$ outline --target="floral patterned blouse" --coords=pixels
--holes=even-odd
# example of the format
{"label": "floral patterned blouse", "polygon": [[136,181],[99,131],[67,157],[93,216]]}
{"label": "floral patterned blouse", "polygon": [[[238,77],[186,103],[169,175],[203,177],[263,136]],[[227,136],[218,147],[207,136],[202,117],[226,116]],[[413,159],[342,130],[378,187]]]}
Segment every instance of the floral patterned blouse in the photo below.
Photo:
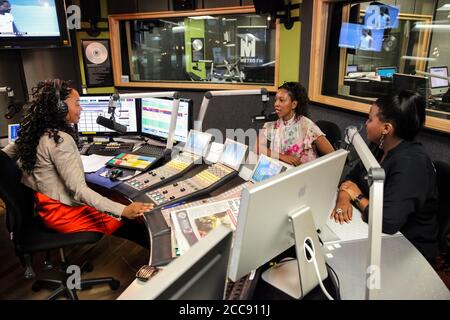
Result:
{"label": "floral patterned blouse", "polygon": [[265,123],[262,129],[262,133],[270,143],[270,149],[278,153],[299,157],[302,163],[311,161],[317,158],[318,156],[315,145],[312,143],[319,137],[325,135],[313,121],[304,116],[297,117],[296,116],[287,121],[279,119],[277,121]]}

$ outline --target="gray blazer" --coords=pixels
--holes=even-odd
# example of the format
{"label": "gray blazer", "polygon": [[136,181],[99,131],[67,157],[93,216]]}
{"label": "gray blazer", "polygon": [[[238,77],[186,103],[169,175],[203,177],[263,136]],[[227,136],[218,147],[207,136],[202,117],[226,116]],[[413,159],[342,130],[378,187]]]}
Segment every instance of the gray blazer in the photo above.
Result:
{"label": "gray blazer", "polygon": [[[71,206],[76,206],[85,204],[114,217],[119,220],[123,211],[125,206],[102,196],[88,187],[85,180],[83,165],[80,155],[75,142],[71,136],[64,132],[60,131],[59,134],[63,141],[58,144],[48,134],[44,134],[40,139],[37,149],[37,159],[34,171],[30,175],[24,172],[22,182],[30,188],[64,204]],[[14,160],[18,160],[17,150],[14,143],[9,143],[3,150],[8,156]]]}

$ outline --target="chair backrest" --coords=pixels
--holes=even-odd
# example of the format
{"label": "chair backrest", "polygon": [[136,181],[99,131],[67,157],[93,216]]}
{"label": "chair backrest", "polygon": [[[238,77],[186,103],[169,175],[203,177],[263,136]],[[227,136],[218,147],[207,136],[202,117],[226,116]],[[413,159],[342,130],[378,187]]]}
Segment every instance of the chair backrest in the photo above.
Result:
{"label": "chair backrest", "polygon": [[447,248],[447,236],[450,230],[450,163],[445,162],[441,161],[433,161],[436,171],[436,176],[437,184],[439,195],[439,208],[438,217],[439,231],[438,236],[439,246],[441,251],[445,251]]}
{"label": "chair backrest", "polygon": [[16,245],[20,242],[23,232],[26,228],[26,226],[32,223],[34,211],[34,194],[32,190],[21,183],[22,172],[16,164],[7,154],[0,150],[0,196],[6,204],[6,219],[8,231],[13,233],[13,241]]}
{"label": "chair backrest", "polygon": [[341,139],[342,137],[340,128],[335,123],[328,121],[324,120],[320,120],[316,122],[316,124],[322,131],[326,136],[326,137],[337,151],[341,146]]}

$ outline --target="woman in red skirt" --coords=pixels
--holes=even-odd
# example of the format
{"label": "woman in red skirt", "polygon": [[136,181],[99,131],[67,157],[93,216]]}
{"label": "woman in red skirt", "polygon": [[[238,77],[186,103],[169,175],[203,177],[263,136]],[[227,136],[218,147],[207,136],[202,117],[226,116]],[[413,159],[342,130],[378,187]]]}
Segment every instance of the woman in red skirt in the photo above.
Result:
{"label": "woman in red skirt", "polygon": [[148,231],[142,220],[143,214],[153,208],[152,204],[141,203],[135,202],[127,206],[113,201],[99,194],[88,187],[85,180],[83,166],[76,142],[77,138],[72,125],[79,122],[81,109],[78,92],[68,82],[57,79],[41,81],[33,90],[31,103],[20,126],[20,133],[18,139],[3,149],[12,159],[19,159],[21,168],[24,173],[22,182],[37,192],[35,194],[37,212],[49,228],[62,233],[85,231],[93,231],[125,237],[149,248]]}

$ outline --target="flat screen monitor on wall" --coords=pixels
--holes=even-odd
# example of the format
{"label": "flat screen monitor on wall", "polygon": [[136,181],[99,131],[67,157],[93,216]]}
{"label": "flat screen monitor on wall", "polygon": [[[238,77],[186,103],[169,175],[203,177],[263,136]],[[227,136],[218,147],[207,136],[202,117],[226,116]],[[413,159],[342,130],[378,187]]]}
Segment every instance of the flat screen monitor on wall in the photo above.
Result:
{"label": "flat screen monitor on wall", "polygon": [[[80,134],[88,136],[107,135],[118,135],[118,133],[99,124],[97,124],[97,116],[103,116],[110,119],[110,114],[108,114],[108,108],[110,99],[110,95],[97,95],[93,96],[85,95],[80,97],[80,105],[82,109],[77,127]],[[127,134],[138,134],[137,122],[136,105],[137,99],[132,98],[128,98],[120,101],[119,105],[115,110],[115,121],[127,127]]]}
{"label": "flat screen monitor on wall", "polygon": [[378,52],[381,51],[383,38],[383,30],[379,29],[369,29],[361,24],[356,24],[343,22],[341,27],[339,41],[339,47],[343,48],[354,49],[369,51],[374,51]]}
{"label": "flat screen monitor on wall", "polygon": [[387,5],[381,3],[375,4],[377,3],[372,2],[365,8],[364,24],[367,28],[374,29],[392,29],[398,27],[398,17],[400,10],[399,8]]}
{"label": "flat screen monitor on wall", "polygon": [[0,0],[0,48],[24,48],[62,46],[70,45],[67,27],[67,22],[65,6],[65,2],[58,0]]}
{"label": "flat screen monitor on wall", "polygon": [[[166,141],[168,136],[173,104],[173,99],[155,98],[142,98],[141,107],[141,133],[155,139]],[[180,99],[177,121],[176,122],[176,129],[173,137],[176,142],[186,142],[190,128],[192,129],[193,102],[189,99]]]}

